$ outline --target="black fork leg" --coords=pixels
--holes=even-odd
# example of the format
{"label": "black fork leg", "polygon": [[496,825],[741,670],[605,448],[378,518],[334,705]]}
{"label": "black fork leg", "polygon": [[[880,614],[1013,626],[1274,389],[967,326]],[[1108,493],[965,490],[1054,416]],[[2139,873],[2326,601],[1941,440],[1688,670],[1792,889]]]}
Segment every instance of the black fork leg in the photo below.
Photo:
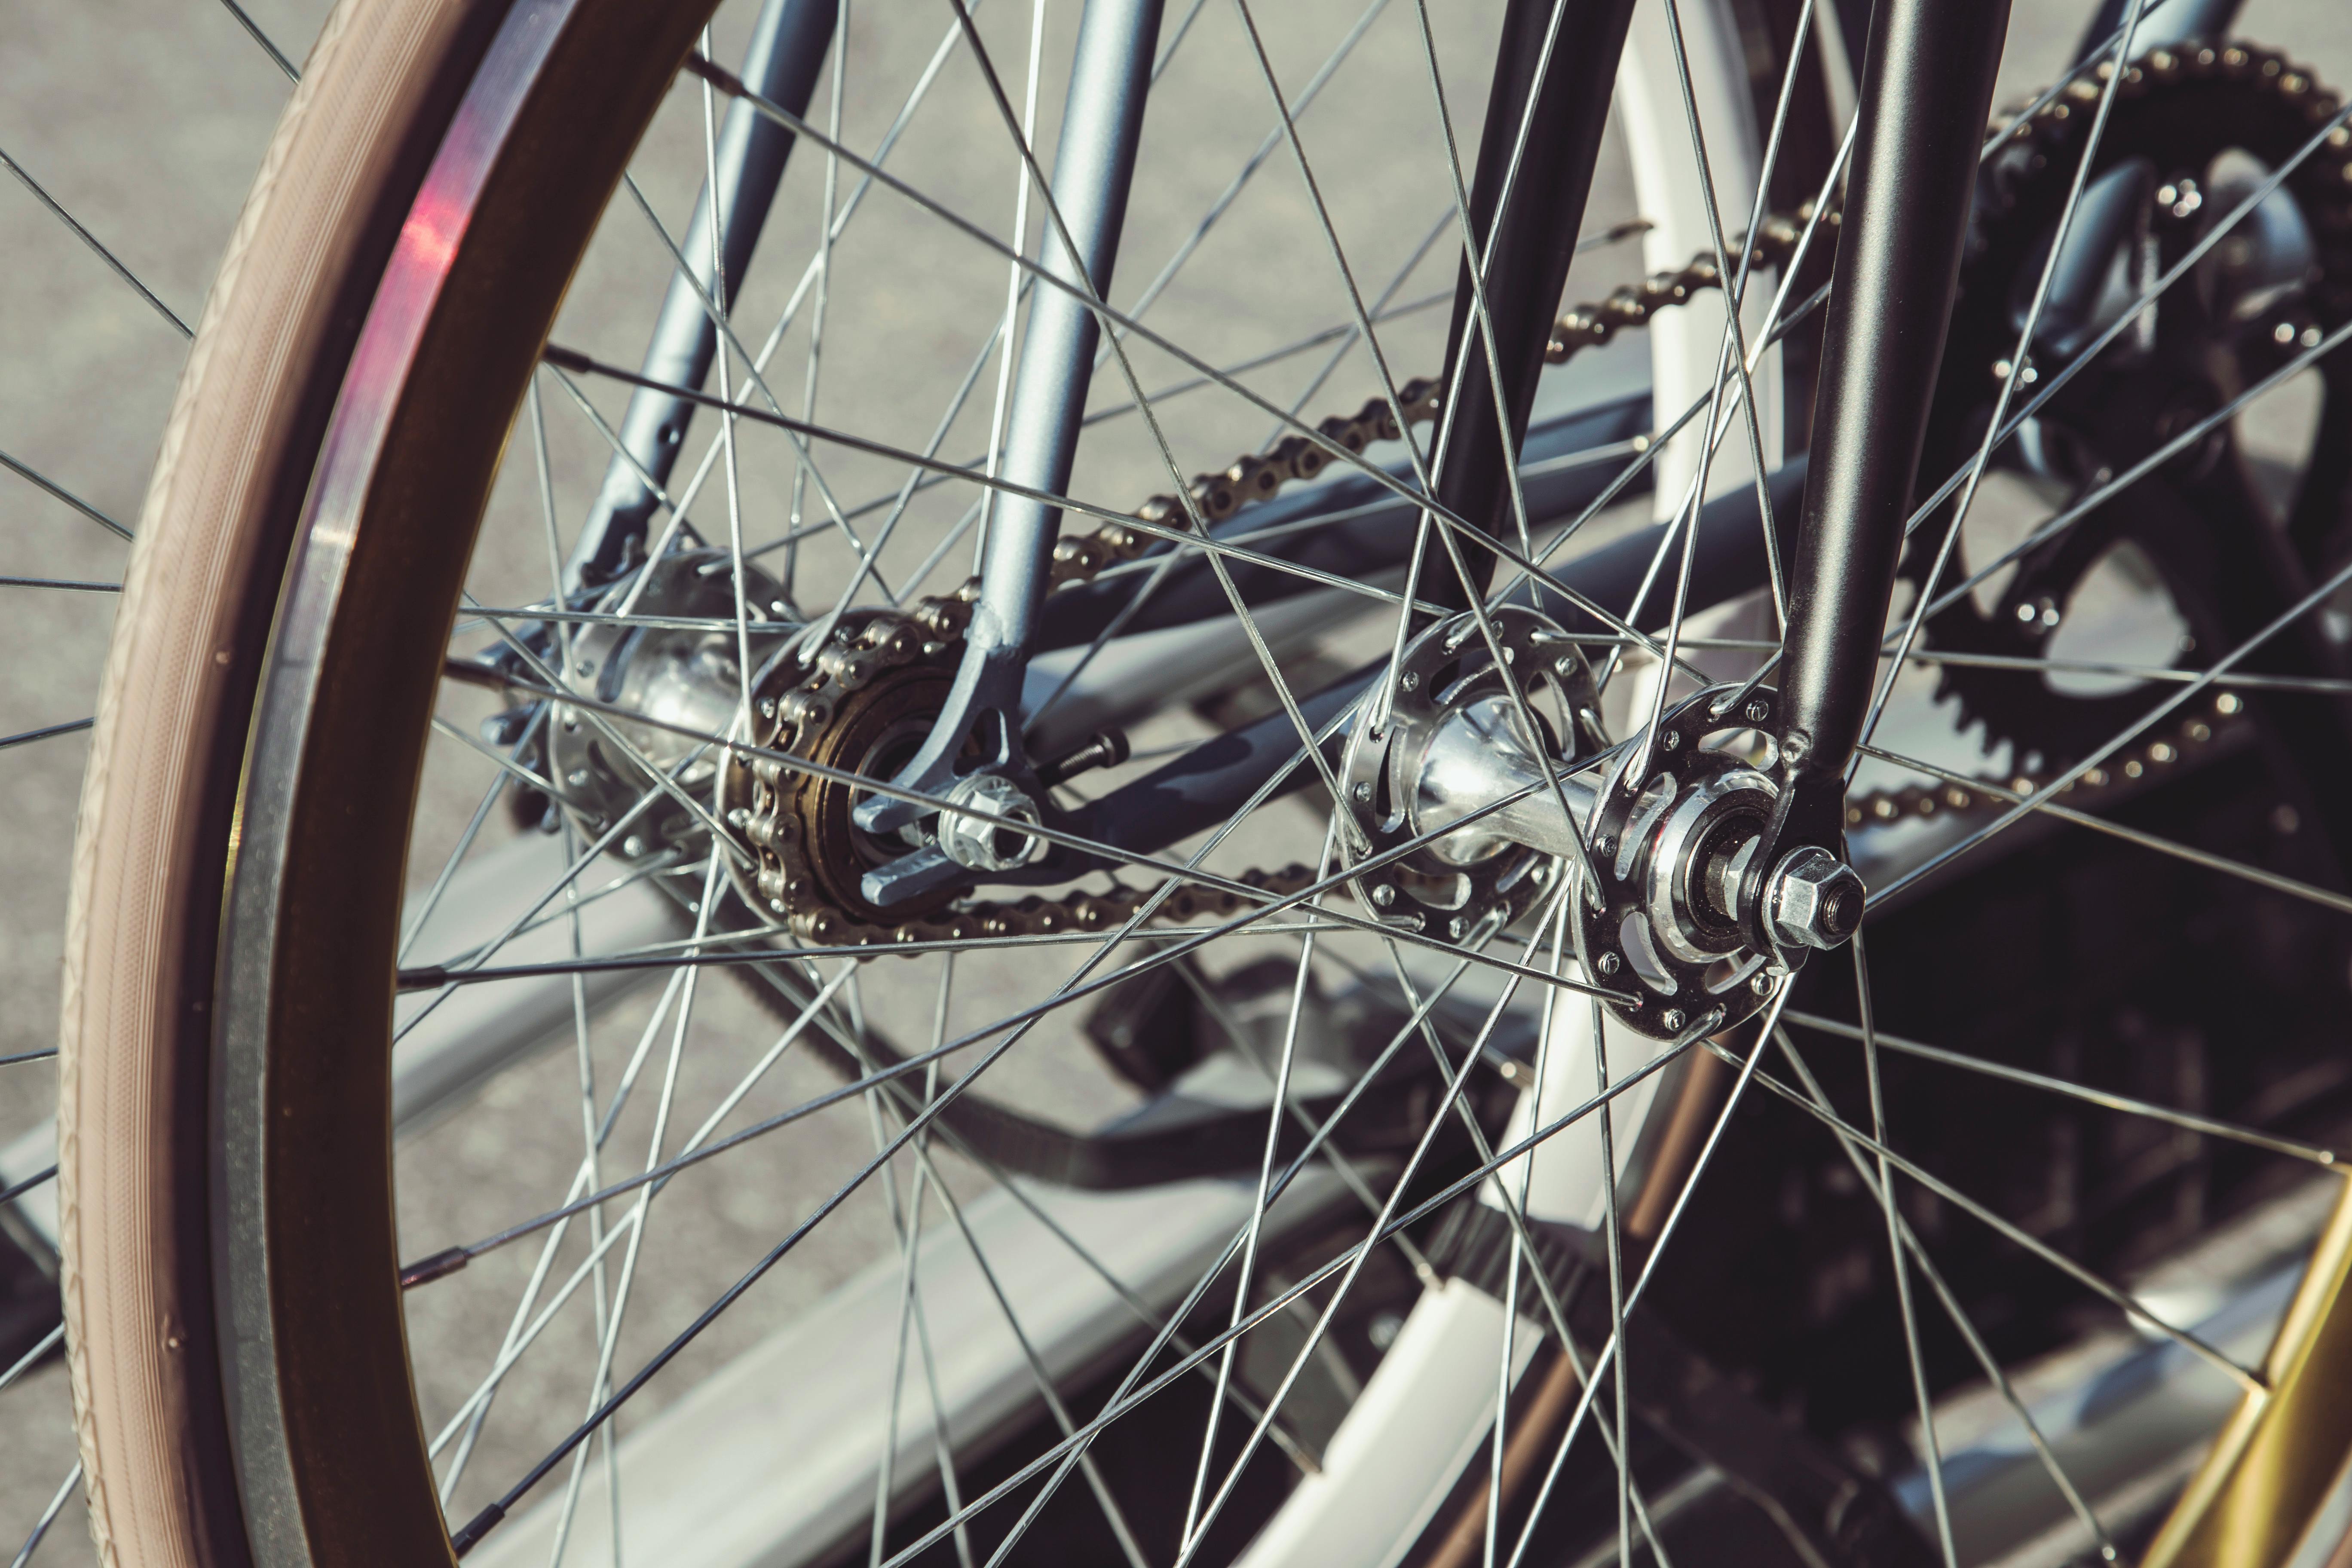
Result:
{"label": "black fork leg", "polygon": [[1778,847],[1839,843],[1843,772],[1861,736],[1949,315],[1998,62],[2005,38],[2009,0],[1880,0],[1873,17],[1865,55],[1858,132],[1817,384],[1809,477],[1790,588],[1780,729],[1786,777]]}
{"label": "black fork leg", "polygon": [[[1509,490],[1506,468],[1524,437],[1549,333],[1579,236],[1633,0],[1511,0],[1507,7],[1469,198],[1471,226],[1490,262],[1482,284],[1492,319],[1507,421],[1499,417],[1465,261],[1455,299],[1446,361],[1454,406],[1440,421],[1448,430],[1444,454],[1433,477],[1438,499],[1457,515],[1494,534],[1507,531]],[[1442,565],[1423,577],[1423,597],[1457,607],[1466,606],[1471,588]],[[1484,550],[1465,549],[1465,563],[1478,593],[1486,589],[1495,558]],[[1515,175],[1511,166],[1524,123],[1528,131]],[[1547,34],[1555,37],[1547,60]]]}

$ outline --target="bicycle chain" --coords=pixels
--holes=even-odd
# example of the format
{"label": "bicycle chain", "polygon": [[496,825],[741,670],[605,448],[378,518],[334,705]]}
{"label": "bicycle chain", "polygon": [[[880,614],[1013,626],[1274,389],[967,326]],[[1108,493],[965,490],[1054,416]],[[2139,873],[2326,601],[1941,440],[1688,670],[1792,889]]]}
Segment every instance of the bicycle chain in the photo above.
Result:
{"label": "bicycle chain", "polygon": [[[759,863],[744,891],[808,943],[856,946],[1106,930],[1159,891],[1116,883],[1109,891],[971,903],[884,924],[824,902],[811,868],[788,768],[774,758],[731,762],[729,819],[753,847]],[[776,692],[760,696],[758,745],[806,757],[847,700],[894,671],[922,666],[952,671],[981,587],[975,576],[950,594],[922,597],[910,611],[870,611],[842,618],[823,649]],[[1151,496],[1132,515],[1159,528],[1191,531],[1193,510],[1209,525],[1324,471],[1331,457],[1321,445],[1297,435],[1191,480],[1192,510],[1172,495]],[[2126,67],[2121,91],[2134,96],[2171,81],[2228,76],[2304,100],[2315,122],[2333,117],[2341,101],[2279,54],[2245,44],[2186,44],[2154,49]],[[1723,282],[1712,254],[1702,254],[1677,271],[1661,272],[1561,313],[1548,337],[1545,360],[1555,365]],[[1852,795],[1845,811],[1848,826],[1931,818],[1944,812],[1985,812],[2041,790],[2044,782],[2022,773],[2006,783],[1916,786]],[[2100,795],[2168,768],[2210,743],[2244,712],[2242,700],[2225,690],[2201,713],[2065,786],[2063,794]],[[1046,592],[1093,581],[1111,566],[1142,558],[1160,535],[1112,522],[1054,544]],[[2061,132],[2075,115],[2094,110],[2114,67],[2104,61],[2081,71],[2032,111],[1998,120],[1991,133],[2023,141]],[[1353,416],[1326,417],[1316,427],[1326,441],[1352,454],[1404,434],[1389,402],[1374,396]],[[1770,216],[1740,241],[1755,268],[1784,266],[1814,218],[1811,203]],[[1253,900],[1230,889],[1184,883],[1160,901],[1152,918],[1177,921],[1234,914]],[[1444,390],[1434,378],[1407,381],[1396,400],[1410,426],[1436,418]],[[1254,869],[1233,880],[1279,897],[1313,881],[1313,868],[1296,862],[1277,871]],[[2338,126],[2326,147],[2352,185],[2352,135]],[[1834,229],[1841,216],[1834,205],[1822,213],[1819,226]]]}

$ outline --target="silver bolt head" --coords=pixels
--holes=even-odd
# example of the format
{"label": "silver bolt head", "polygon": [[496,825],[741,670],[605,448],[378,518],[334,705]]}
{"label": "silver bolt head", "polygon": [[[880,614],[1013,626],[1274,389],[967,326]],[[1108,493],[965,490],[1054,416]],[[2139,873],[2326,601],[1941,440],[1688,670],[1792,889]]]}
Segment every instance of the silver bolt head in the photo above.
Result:
{"label": "silver bolt head", "polygon": [[1769,716],[1769,706],[1761,698],[1749,700],[1743,710],[1743,715],[1751,723],[1762,723]]}
{"label": "silver bolt head", "polygon": [[1622,961],[1617,953],[1612,952],[1602,952],[1596,960],[1596,968],[1602,976],[1613,976],[1622,966]]}
{"label": "silver bolt head", "polygon": [[1373,797],[1373,786],[1370,781],[1359,781],[1352,787],[1352,797],[1360,804],[1370,804]]}
{"label": "silver bolt head", "polygon": [[1671,1008],[1662,1015],[1660,1021],[1663,1026],[1672,1032],[1679,1032],[1685,1026],[1687,1021],[1683,1010]]}
{"label": "silver bolt head", "polygon": [[1371,891],[1371,899],[1376,907],[1386,909],[1394,904],[1397,895],[1395,887],[1388,885],[1375,886]]}
{"label": "silver bolt head", "polygon": [[1402,691],[1409,693],[1417,689],[1421,683],[1421,677],[1417,671],[1405,671],[1400,679],[1399,685]]}
{"label": "silver bolt head", "polygon": [[1860,925],[1867,889],[1861,878],[1834,856],[1814,846],[1793,850],[1776,868],[1768,885],[1767,899],[1775,937],[1785,946],[1828,950],[1843,944]]}
{"label": "silver bolt head", "polygon": [[972,807],[1020,824],[1041,824],[1038,806],[1012,780],[995,773],[977,773],[961,778],[946,793],[950,809],[941,812],[938,830],[939,847],[954,862],[974,871],[1004,871],[1037,862],[1045,858],[1052,847],[1046,839],[1020,833],[1019,829],[961,814],[955,807]]}

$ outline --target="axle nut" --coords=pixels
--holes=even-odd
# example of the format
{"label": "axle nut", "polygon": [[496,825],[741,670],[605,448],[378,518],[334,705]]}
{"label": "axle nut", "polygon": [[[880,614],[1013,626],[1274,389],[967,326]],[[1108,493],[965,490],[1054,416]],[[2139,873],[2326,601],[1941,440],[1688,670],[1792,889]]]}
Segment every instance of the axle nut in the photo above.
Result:
{"label": "axle nut", "polygon": [[997,773],[977,773],[960,779],[947,794],[949,808],[940,812],[938,831],[939,847],[956,864],[976,871],[1007,871],[1043,860],[1052,846],[1045,838],[1024,834],[1016,828],[961,814],[954,807],[969,807],[1018,823],[1042,824],[1038,807],[1014,782]]}
{"label": "axle nut", "polygon": [[1792,850],[1774,871],[1767,892],[1775,937],[1784,945],[1832,950],[1848,940],[1861,922],[1867,889],[1858,875],[1830,853],[1813,846]]}

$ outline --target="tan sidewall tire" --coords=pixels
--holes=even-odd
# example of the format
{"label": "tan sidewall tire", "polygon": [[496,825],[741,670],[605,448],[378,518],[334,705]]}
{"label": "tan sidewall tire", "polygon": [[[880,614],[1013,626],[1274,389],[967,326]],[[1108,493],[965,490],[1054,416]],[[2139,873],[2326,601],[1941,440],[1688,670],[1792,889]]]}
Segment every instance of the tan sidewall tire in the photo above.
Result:
{"label": "tan sidewall tire", "polygon": [[235,774],[279,576],[333,388],[423,166],[505,0],[341,0],[319,38],[247,199],[205,310],[142,513],[104,680],[80,812],[65,952],[58,1121],[63,1301],[76,1418],[94,1543],[103,1564],[195,1564],[242,1555],[243,1529],[220,1444],[205,1237],[201,1166],[188,1170],[187,1118],[203,1119],[212,951]]}

